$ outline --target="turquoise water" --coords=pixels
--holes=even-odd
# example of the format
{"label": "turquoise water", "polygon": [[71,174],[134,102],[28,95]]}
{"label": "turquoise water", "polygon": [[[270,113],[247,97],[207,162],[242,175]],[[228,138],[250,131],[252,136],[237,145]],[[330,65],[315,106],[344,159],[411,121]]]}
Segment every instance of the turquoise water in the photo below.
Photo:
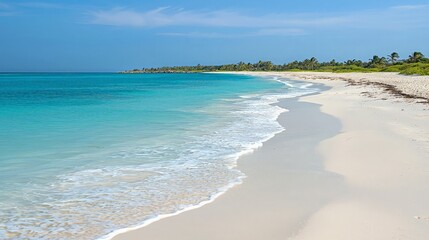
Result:
{"label": "turquoise water", "polygon": [[174,213],[208,200],[229,187],[240,182],[244,175],[234,167],[237,157],[246,151],[250,151],[275,134],[283,130],[275,120],[284,110],[272,105],[281,97],[293,96],[314,91],[299,83],[283,82],[247,76],[220,74],[146,74],[140,75],[94,74],[0,74],[0,239],[97,239],[115,230],[138,225],[164,214]]}

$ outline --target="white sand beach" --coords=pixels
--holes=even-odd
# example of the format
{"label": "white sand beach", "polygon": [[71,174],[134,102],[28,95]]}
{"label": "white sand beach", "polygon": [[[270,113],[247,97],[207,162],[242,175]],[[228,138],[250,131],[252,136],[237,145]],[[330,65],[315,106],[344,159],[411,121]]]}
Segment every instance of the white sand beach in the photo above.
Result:
{"label": "white sand beach", "polygon": [[290,72],[286,73],[244,73],[248,74],[283,77],[325,85],[327,89],[318,94],[283,100],[278,105],[291,110],[282,114],[278,120],[286,130],[271,139],[253,153],[243,156],[239,161],[238,168],[248,176],[242,184],[235,187],[211,203],[200,208],[158,221],[143,228],[118,235],[115,240],[145,239],[158,240],[216,240],[278,240],[282,239],[311,240],[340,240],[429,239],[429,77],[405,76],[394,73],[320,73]]}

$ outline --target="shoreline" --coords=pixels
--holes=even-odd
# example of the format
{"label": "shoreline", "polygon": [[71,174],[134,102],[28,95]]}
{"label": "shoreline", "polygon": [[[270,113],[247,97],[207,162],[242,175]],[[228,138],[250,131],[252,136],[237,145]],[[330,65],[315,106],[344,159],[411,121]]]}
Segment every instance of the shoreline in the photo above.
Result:
{"label": "shoreline", "polygon": [[[225,197],[243,186],[247,182],[248,178],[252,177],[253,179],[253,174],[249,175],[245,169],[249,161],[258,162],[263,165],[266,163],[259,162],[259,158],[254,156],[255,153],[263,151],[266,152],[263,149],[269,148],[272,144],[272,141],[274,145],[283,141],[273,140],[279,137],[280,134],[282,139],[286,137],[291,140],[293,136],[288,129],[279,133],[278,133],[273,137],[264,142],[262,146],[258,148],[249,154],[243,155],[238,159],[238,168],[246,174],[246,178],[244,179],[244,183],[235,186],[219,196],[216,200],[211,202],[211,204],[205,205],[198,207],[191,211],[184,211],[174,217],[170,218],[165,218],[153,224],[148,225],[141,227],[136,230],[126,232],[118,235],[111,239],[138,239],[142,238],[142,233],[152,226],[156,225],[165,221],[169,221],[176,217],[180,217],[205,208],[215,204],[218,205],[218,201],[222,200]],[[317,115],[321,113],[316,110],[319,106],[310,104],[311,107],[307,106],[303,107],[306,103],[298,103],[299,97],[294,97],[292,98],[287,98],[281,99],[276,105],[280,106],[288,110],[288,111],[281,113],[277,121],[281,124],[283,128],[289,128],[285,123],[285,119],[289,118],[290,111],[296,111],[294,109],[305,109],[306,112],[310,112]],[[303,166],[295,166],[290,170],[294,175],[298,172],[303,171],[307,171],[312,172],[306,174],[310,174],[313,172],[317,172],[317,174],[322,176],[326,174],[329,175],[329,178],[333,178],[337,181],[337,175],[330,176],[330,173],[324,172],[321,168],[321,158],[316,166],[312,166],[310,170],[301,170],[306,168]],[[297,212],[294,218],[300,221],[306,217],[301,216],[307,214],[308,214],[306,208]],[[158,239],[159,232],[143,237],[144,238],[154,239]],[[245,193],[246,196],[249,197],[254,194],[254,190],[250,188],[251,193]],[[301,121],[300,117],[297,116],[296,121],[297,126]],[[250,165],[250,171],[254,171],[253,167]],[[322,194],[324,199],[330,197]],[[308,156],[309,160],[316,156]],[[293,147],[289,148],[291,154],[292,152]],[[292,224],[295,220],[289,220]],[[174,236],[169,236],[164,239],[167,239]],[[318,94],[318,93],[307,94],[309,95]],[[293,206],[290,206],[290,210],[294,208]],[[333,131],[335,130],[329,129],[327,131]],[[303,182],[309,181],[303,179]],[[298,228],[292,230],[295,232]],[[294,165],[291,161],[289,164]],[[313,165],[313,162],[308,164]],[[331,188],[330,192],[334,191]],[[236,203],[234,199],[234,206]],[[335,127],[339,129],[339,126]],[[240,192],[239,195],[243,195]],[[317,206],[320,203],[316,203]],[[175,229],[179,229],[176,226]],[[275,190],[272,191],[274,194]],[[311,155],[315,153],[313,152]]]}
{"label": "shoreline", "polygon": [[[223,187],[218,189],[218,192],[210,196],[210,198],[199,203],[199,204],[187,206],[175,212],[164,214],[148,219],[137,225],[125,228],[118,229],[108,234],[101,237],[97,238],[97,240],[105,240],[116,239],[116,236],[132,231],[139,230],[151,224],[167,218],[176,216],[182,213],[200,208],[208,204],[214,202],[218,198],[225,194],[230,190],[239,185],[243,183],[243,180],[248,177],[244,175],[241,176],[233,182]],[[242,157],[246,155],[251,154],[255,151],[263,146],[263,144],[271,139],[276,136],[276,135],[285,131],[285,127],[282,125],[282,130],[274,132],[268,137],[255,144],[252,145],[252,147],[244,151],[234,154],[235,160],[235,164],[230,168],[236,169],[241,172],[237,167],[238,163]],[[301,96],[306,95],[317,94],[323,86],[321,84],[319,88],[315,88],[310,91],[310,93],[293,93]],[[286,96],[289,94],[285,94],[285,98],[276,99],[279,100],[269,105],[277,106],[279,105],[279,101],[285,99],[297,99],[297,96]],[[270,80],[268,81],[276,81],[289,86],[290,87],[296,87],[276,79],[271,79],[271,77],[262,77]],[[286,113],[289,111],[287,108],[281,107],[282,110],[277,118],[284,113]],[[308,84],[305,86],[298,87],[301,89],[307,89],[307,87],[315,85],[316,84]]]}
{"label": "shoreline", "polygon": [[[363,239],[390,239],[403,236],[407,239],[422,239],[429,234],[428,222],[429,209],[423,204],[429,200],[429,194],[424,187],[429,178],[427,161],[429,144],[426,140],[429,132],[428,116],[425,105],[417,104],[415,100],[399,99],[376,86],[361,84],[348,86],[346,81],[333,81],[323,77],[303,73],[299,76],[282,73],[251,73],[251,75],[287,77],[326,85],[332,88],[320,94],[281,100],[280,105],[286,104],[290,112],[282,113],[278,119],[286,130],[272,138],[251,154],[240,157],[238,167],[248,176],[242,184],[231,189],[211,203],[195,210],[186,212],[139,229],[119,235],[113,239],[206,239],[277,239]],[[321,139],[315,132],[318,126],[321,131],[332,131]],[[310,118],[316,124],[308,130]],[[330,118],[330,122],[322,122],[323,116]],[[336,130],[334,121],[341,121]],[[400,159],[411,159],[412,164]],[[322,178],[310,184],[317,176]],[[312,159],[303,164],[303,159]],[[312,156],[308,156],[308,150],[312,151]],[[419,135],[419,128],[424,131]],[[337,148],[346,149],[341,152]],[[349,224],[345,219],[352,220]]]}
{"label": "shoreline", "polygon": [[114,239],[118,236],[129,232],[138,230],[143,228],[153,223],[155,223],[162,220],[166,218],[173,217],[185,212],[197,209],[202,207],[213,202],[219,197],[226,193],[227,193],[227,191],[233,188],[238,185],[242,184],[242,180],[243,176],[237,181],[232,183],[219,190],[220,191],[216,194],[212,195],[209,200],[204,201],[196,205],[189,206],[184,208],[184,209],[177,211],[173,213],[165,214],[160,215],[154,218],[149,219],[145,221],[141,224],[136,226],[125,228],[119,229],[112,232],[102,237],[95,239],[98,240],[109,240]]}

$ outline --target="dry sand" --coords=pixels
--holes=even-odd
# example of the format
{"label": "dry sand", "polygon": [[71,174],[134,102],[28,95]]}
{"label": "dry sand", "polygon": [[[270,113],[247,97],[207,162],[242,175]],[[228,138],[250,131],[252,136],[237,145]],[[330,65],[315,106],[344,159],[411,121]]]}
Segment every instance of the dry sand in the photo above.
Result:
{"label": "dry sand", "polygon": [[[429,76],[407,76],[389,72],[383,73],[339,73],[317,72],[288,72],[281,75],[294,79],[321,80],[325,79],[336,80],[344,80],[353,83],[374,85],[383,88],[388,88],[389,92],[400,95],[405,95],[402,97],[410,97],[421,98],[429,100]],[[266,73],[257,73],[261,75]]]}
{"label": "dry sand", "polygon": [[[414,94],[425,98],[428,93],[428,79],[424,77],[412,84],[414,77],[407,77],[389,73],[364,74],[300,73],[250,73],[261,75],[274,75],[325,84],[331,88],[319,94],[281,101],[279,105],[291,111],[280,115],[279,122],[287,129],[268,141],[254,153],[241,158],[238,167],[248,176],[242,185],[237,186],[210,204],[154,223],[146,227],[120,235],[113,239],[139,239],[164,240],[168,239],[199,240],[264,239],[268,240],[293,239],[301,240],[388,239],[429,239],[429,104],[416,103],[423,99],[399,98],[387,92],[385,86],[369,84],[365,81],[393,84],[405,96]],[[352,82],[365,83],[356,85]]]}

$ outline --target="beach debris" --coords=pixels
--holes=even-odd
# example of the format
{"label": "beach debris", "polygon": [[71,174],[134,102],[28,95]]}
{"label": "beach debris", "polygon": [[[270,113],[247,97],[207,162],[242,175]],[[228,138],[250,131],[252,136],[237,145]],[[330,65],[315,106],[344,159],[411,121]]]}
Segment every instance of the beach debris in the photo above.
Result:
{"label": "beach debris", "polygon": [[429,220],[429,216],[414,216],[415,219],[420,220]]}

